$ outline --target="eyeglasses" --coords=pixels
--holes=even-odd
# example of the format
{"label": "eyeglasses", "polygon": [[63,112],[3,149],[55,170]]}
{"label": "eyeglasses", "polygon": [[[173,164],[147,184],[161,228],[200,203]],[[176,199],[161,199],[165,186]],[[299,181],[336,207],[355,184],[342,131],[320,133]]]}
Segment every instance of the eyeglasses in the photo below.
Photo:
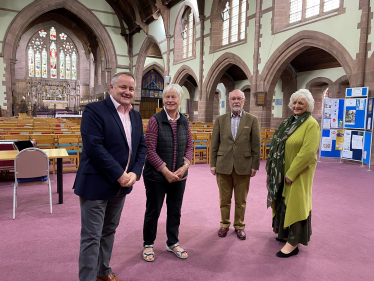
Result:
{"label": "eyeglasses", "polygon": [[232,101],[239,100],[237,101],[242,101],[244,98],[239,97],[237,98],[230,98],[228,99]]}

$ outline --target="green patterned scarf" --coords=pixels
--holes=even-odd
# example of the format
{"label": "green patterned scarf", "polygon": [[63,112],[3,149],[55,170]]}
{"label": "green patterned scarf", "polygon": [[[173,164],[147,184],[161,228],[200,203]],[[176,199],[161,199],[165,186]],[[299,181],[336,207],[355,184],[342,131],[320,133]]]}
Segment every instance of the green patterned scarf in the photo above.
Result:
{"label": "green patterned scarf", "polygon": [[267,202],[267,209],[271,206],[273,202],[276,198],[278,190],[280,190],[284,183],[285,146],[286,141],[292,134],[295,131],[308,119],[311,113],[307,111],[302,114],[296,120],[293,115],[283,121],[277,130],[274,134],[270,147],[266,165],[267,177],[267,187],[268,191]]}

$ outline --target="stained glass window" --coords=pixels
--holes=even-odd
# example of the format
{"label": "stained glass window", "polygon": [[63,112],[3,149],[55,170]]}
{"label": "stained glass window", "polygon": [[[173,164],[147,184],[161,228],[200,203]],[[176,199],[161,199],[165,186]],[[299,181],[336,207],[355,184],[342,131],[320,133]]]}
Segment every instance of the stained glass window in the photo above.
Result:
{"label": "stained glass window", "polygon": [[221,14],[223,22],[222,37],[222,45],[227,45],[227,44],[236,42],[240,40],[245,40],[246,8],[247,0],[231,0],[226,3],[225,8]]}
{"label": "stained glass window", "polygon": [[34,51],[30,45],[30,47],[28,53],[28,65],[29,73],[29,77],[34,77]]}
{"label": "stained glass window", "polygon": [[62,49],[60,52],[60,58],[59,56],[60,64],[60,79],[65,79],[65,57],[64,52]]}
{"label": "stained glass window", "polygon": [[51,27],[48,41],[48,33],[43,29],[39,30],[30,40],[27,53],[28,57],[27,63],[29,72],[29,77],[36,77],[60,79],[72,79],[76,80],[78,75],[77,65],[78,63],[78,55],[74,44],[70,38],[64,33],[59,33],[59,37],[56,37],[57,31],[54,27]]}
{"label": "stained glass window", "polygon": [[42,76],[43,78],[47,78],[48,77],[47,70],[47,52],[45,48],[43,48],[42,55]]}
{"label": "stained glass window", "polygon": [[51,27],[50,32],[50,40],[56,40],[56,29],[53,27]]}
{"label": "stained glass window", "polygon": [[142,79],[142,84],[141,97],[145,97],[162,98],[162,95],[164,87],[164,81],[161,75],[157,72],[153,70],[151,70],[145,74]]}
{"label": "stained glass window", "polygon": [[73,52],[72,57],[72,79],[75,80],[77,79],[77,58],[75,52]]}
{"label": "stained glass window", "polygon": [[41,77],[41,56],[39,50],[38,50],[35,55],[35,77]]}
{"label": "stained glass window", "polygon": [[66,56],[66,79],[71,79],[71,63],[70,56],[68,53]]}
{"label": "stained glass window", "polygon": [[51,78],[57,78],[57,55],[56,46],[55,42],[51,42],[50,45],[50,66]]}

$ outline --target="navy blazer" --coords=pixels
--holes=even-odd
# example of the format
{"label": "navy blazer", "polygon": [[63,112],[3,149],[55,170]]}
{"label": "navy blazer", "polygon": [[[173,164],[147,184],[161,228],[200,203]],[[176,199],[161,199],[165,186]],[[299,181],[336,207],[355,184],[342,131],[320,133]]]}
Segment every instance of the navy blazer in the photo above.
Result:
{"label": "navy blazer", "polygon": [[[108,200],[114,197],[118,193],[120,186],[117,180],[121,177],[127,165],[129,153],[129,148],[123,126],[116,109],[110,97],[102,101],[93,103],[87,105],[82,116],[81,131],[83,147],[80,164],[77,173],[74,185],[74,191],[77,195],[87,199],[96,200]],[[129,113],[132,127],[132,150],[130,162],[127,172],[133,172],[140,177],[142,172],[146,154],[146,144],[144,138],[142,120],[139,112],[132,109]],[[127,194],[131,192],[132,187],[126,187],[123,192]]]}

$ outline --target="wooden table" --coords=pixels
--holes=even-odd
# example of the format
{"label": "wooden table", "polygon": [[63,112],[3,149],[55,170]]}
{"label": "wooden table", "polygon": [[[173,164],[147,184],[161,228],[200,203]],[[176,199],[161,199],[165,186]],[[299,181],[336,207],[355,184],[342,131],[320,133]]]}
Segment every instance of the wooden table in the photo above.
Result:
{"label": "wooden table", "polygon": [[[68,158],[69,156],[65,148],[59,148],[57,149],[42,149],[47,155],[50,159],[57,159],[57,191],[59,194],[59,204],[63,204],[63,174],[62,159],[64,158]],[[0,151],[0,161],[10,160],[14,160],[19,151],[15,150],[9,150],[7,151]]]}

